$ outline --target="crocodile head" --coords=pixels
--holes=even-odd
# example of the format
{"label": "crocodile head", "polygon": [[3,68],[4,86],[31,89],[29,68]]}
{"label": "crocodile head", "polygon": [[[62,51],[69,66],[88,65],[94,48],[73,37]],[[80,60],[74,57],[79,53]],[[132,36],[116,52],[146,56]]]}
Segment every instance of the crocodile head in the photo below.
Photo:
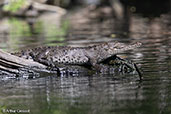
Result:
{"label": "crocodile head", "polygon": [[[119,53],[124,52],[122,51],[133,49],[137,47],[141,46],[141,43],[138,42],[134,44],[127,45],[122,43],[116,42],[108,42],[110,43],[106,43],[99,45],[98,44],[95,48],[97,49],[95,50],[98,50],[97,54],[93,54],[96,55],[92,57],[96,58],[98,63],[99,63],[106,60],[107,59],[114,56]],[[94,53],[94,48],[93,51]]]}
{"label": "crocodile head", "polygon": [[122,43],[116,42],[110,42],[112,43],[108,43],[108,49],[105,51],[108,51],[109,54],[112,55],[123,52],[123,51],[133,49],[141,46],[141,43],[138,42],[134,44],[127,45]]}

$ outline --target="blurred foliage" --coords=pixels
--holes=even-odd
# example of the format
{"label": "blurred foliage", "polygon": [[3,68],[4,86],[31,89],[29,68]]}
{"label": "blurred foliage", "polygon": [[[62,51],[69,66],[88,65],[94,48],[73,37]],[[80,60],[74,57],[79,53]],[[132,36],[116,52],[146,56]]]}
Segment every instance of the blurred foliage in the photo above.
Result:
{"label": "blurred foliage", "polygon": [[[61,26],[60,27],[54,26],[56,25],[51,25],[47,26],[46,31],[47,32],[46,35],[47,39],[46,37],[46,42],[60,41],[58,42],[64,41],[68,31],[69,25],[69,21],[68,20],[64,20],[61,22]],[[52,45],[54,44],[49,44]],[[55,43],[54,45],[56,45]]]}
{"label": "blurred foliage", "polygon": [[29,26],[26,22],[27,21],[16,19],[18,18],[12,18],[8,20],[8,22],[10,25],[10,35],[14,38],[21,36],[31,36],[31,34]]}
{"label": "blurred foliage", "polygon": [[7,108],[4,106],[0,106],[0,114],[7,114],[7,112],[5,112]]}
{"label": "blurred foliage", "polygon": [[[68,20],[64,20],[62,21],[60,26],[55,25],[57,24],[49,23],[45,23],[45,22],[40,20],[35,22],[31,27],[27,22],[27,21],[22,20],[17,18],[9,18],[7,22],[6,20],[7,25],[9,25],[9,38],[8,43],[9,41],[10,47],[11,47],[16,50],[16,49],[20,48],[20,45],[22,41],[24,44],[37,43],[44,43],[48,45],[56,45],[57,42],[61,42],[65,41],[65,38],[67,34],[69,26],[69,22]],[[40,37],[35,37],[35,35],[38,36],[42,36]],[[62,43],[58,45],[65,45]],[[33,39],[35,40],[32,40]]]}
{"label": "blurred foliage", "polygon": [[18,49],[19,47],[20,42],[21,44],[21,39],[23,39],[23,37],[27,37],[31,36],[31,33],[30,28],[27,22],[23,20],[15,18],[9,18],[8,21],[5,22],[9,25],[9,36],[8,43],[12,49]]}
{"label": "blurred foliage", "polygon": [[34,23],[34,33],[37,34],[41,34],[43,31],[43,22],[41,21],[36,21],[38,22]]}
{"label": "blurred foliage", "polygon": [[26,3],[26,0],[9,0],[9,3],[4,5],[3,8],[4,11],[7,11],[15,13],[16,12],[21,8],[26,5],[27,1]]}

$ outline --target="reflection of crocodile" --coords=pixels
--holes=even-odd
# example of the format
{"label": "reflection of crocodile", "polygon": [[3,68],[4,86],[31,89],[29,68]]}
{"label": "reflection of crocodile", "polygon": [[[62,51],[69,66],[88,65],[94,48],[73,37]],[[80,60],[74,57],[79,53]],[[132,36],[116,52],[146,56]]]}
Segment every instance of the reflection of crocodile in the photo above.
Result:
{"label": "reflection of crocodile", "polygon": [[45,47],[41,47],[33,49],[31,49],[15,53],[11,53],[14,55],[27,59],[31,59],[34,61],[36,61],[45,65],[54,67],[60,65],[60,64],[79,65],[84,66],[86,65],[91,66],[97,70],[99,70],[103,69],[103,65],[99,64],[101,63],[105,63],[110,61],[110,59],[116,59],[116,58],[121,61],[128,66],[130,66],[131,65],[127,62],[123,62],[125,61],[116,56],[116,54],[126,50],[133,49],[140,46],[142,44],[140,43],[136,43],[132,45],[126,45],[122,43],[114,42],[110,42],[112,43],[104,43],[92,46],[86,47],[73,47],[63,46]]}

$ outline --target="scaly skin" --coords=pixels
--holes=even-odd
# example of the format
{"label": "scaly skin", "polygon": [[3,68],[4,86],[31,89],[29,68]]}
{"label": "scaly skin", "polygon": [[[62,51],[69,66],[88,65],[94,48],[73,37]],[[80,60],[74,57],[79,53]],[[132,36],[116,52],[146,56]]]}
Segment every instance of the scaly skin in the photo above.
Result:
{"label": "scaly skin", "polygon": [[102,43],[97,45],[86,47],[77,47],[61,46],[45,47],[41,47],[24,51],[23,51],[16,53],[11,53],[14,55],[27,59],[31,59],[40,63],[50,66],[56,66],[62,64],[81,65],[88,65],[92,66],[96,69],[101,69],[100,63],[110,58],[115,56],[119,53],[126,50],[133,49],[140,46],[142,44],[140,43],[136,43],[132,45],[126,45],[122,43],[114,42],[110,42],[112,43]]}

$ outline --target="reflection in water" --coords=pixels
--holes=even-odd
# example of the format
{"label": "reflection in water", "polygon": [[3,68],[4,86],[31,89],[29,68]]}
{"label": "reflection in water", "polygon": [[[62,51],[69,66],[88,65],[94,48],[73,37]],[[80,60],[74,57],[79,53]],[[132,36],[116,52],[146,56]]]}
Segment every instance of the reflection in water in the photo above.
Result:
{"label": "reflection in water", "polygon": [[[30,109],[31,114],[60,114],[93,113],[104,114],[109,113],[126,114],[131,114],[135,113],[140,114],[155,114],[160,113],[169,114],[171,111],[171,84],[170,86],[171,80],[170,74],[171,68],[171,42],[169,20],[162,22],[160,19],[153,21],[139,17],[134,16],[129,19],[130,21],[129,25],[122,22],[115,21],[107,14],[105,18],[93,14],[93,10],[90,16],[91,20],[86,19],[88,18],[79,19],[78,24],[71,22],[72,28],[66,39],[66,43],[69,45],[86,45],[92,43],[116,40],[127,43],[139,41],[143,44],[140,48],[125,53],[126,57],[136,62],[142,68],[144,79],[141,83],[137,79],[137,75],[133,75],[129,74],[125,75],[107,74],[96,74],[89,76],[84,75],[72,77],[71,76],[61,77],[54,75],[48,75],[46,76],[28,80],[21,78],[10,80],[0,79],[0,109]],[[50,45],[50,43],[58,43],[60,40],[53,38],[58,35],[52,32],[49,28],[53,26],[45,27],[44,23],[38,22],[30,26],[34,30],[31,30],[31,37],[27,34],[28,36],[17,37],[20,44],[24,45],[25,47],[33,45],[43,44]],[[65,22],[64,28],[60,31],[64,31],[59,35],[65,36],[65,30],[67,25]],[[81,18],[83,15],[73,15],[72,19]],[[20,30],[20,35],[27,30],[27,26],[25,30]],[[53,37],[51,41],[44,39]],[[7,33],[5,37],[11,38]],[[88,12],[83,12],[79,11],[83,14]],[[95,19],[98,17],[99,21]],[[20,25],[27,25],[26,23]],[[35,28],[39,30],[34,31]],[[29,37],[28,39],[21,39]],[[19,44],[15,42],[17,46]]]}
{"label": "reflection in water", "polygon": [[123,114],[126,110],[129,114],[137,112],[142,113],[156,113],[162,110],[166,112],[170,110],[168,107],[170,99],[169,91],[170,85],[170,79],[166,76],[162,77],[163,73],[159,75],[155,73],[148,73],[148,77],[146,74],[144,81],[141,83],[133,79],[136,77],[127,75],[122,78],[115,76],[110,75],[106,75],[98,76],[100,75],[77,77],[60,77],[52,76],[30,80],[13,80],[1,81],[2,86],[0,87],[1,91],[0,96],[1,104],[2,108],[11,109],[30,109],[32,113],[36,114],[39,113],[45,114],[46,113],[53,113],[57,114],[57,112],[61,114],[65,113],[72,114],[81,112],[84,113],[91,113],[91,112],[103,114],[104,113],[112,113],[114,112]]}
{"label": "reflection in water", "polygon": [[[35,20],[31,19],[26,21],[21,19],[14,18],[10,18],[1,20],[2,24],[3,23],[0,29],[0,35],[1,39],[0,43],[4,45],[1,45],[1,48],[5,48],[9,50],[7,51],[14,51],[23,49],[27,49],[31,47],[35,47],[43,45],[46,43],[48,45],[56,45],[56,42],[61,42],[65,40],[65,37],[67,33],[68,28],[68,24],[69,24],[67,20],[63,20],[60,25],[57,23],[58,21],[54,23],[54,21],[48,21],[46,20],[52,16],[50,14],[49,16],[40,18],[40,19]],[[56,19],[58,17],[52,17]]]}
{"label": "reflection in water", "polygon": [[[97,113],[98,112],[105,113],[107,109],[112,110],[114,105],[118,106],[117,102],[112,102],[117,98],[117,100],[125,100],[125,97],[121,94],[126,94],[128,99],[137,99],[137,91],[139,82],[123,78],[124,79],[117,79],[116,77],[107,75],[101,76],[95,76],[73,77],[64,77],[62,78],[54,76],[50,76],[48,77],[30,80],[20,80],[16,81],[13,80],[1,82],[5,86],[1,86],[1,105],[3,106],[5,105],[7,109],[29,109],[36,114],[37,113],[46,113],[46,111],[54,113],[58,112],[65,113],[77,113],[75,112],[89,113],[93,111]],[[41,106],[41,110],[39,110]],[[128,90],[131,89],[131,91]],[[122,104],[121,105],[122,108]]]}

